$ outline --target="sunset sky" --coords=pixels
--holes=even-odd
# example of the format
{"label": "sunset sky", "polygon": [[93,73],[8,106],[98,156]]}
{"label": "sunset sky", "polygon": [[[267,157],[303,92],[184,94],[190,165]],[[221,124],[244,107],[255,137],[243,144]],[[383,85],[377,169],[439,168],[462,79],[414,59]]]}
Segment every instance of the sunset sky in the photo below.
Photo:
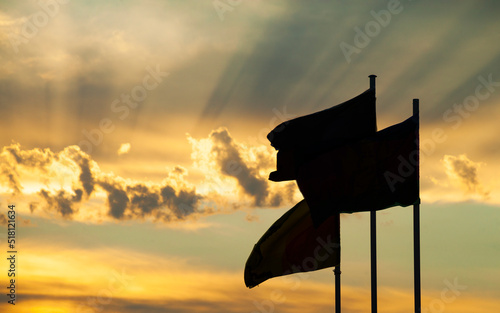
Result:
{"label": "sunset sky", "polygon": [[[368,74],[377,74],[377,122],[379,130],[404,120],[412,114],[412,99],[420,98],[422,307],[428,312],[481,313],[500,311],[500,139],[500,1],[446,1],[398,0],[361,2],[339,1],[283,1],[217,0],[213,1],[109,0],[0,1],[0,258],[0,287],[7,292],[7,205],[16,205],[17,305],[8,305],[6,295],[0,297],[1,312],[67,313],[248,312],[334,312],[334,276],[331,269],[272,279],[255,288],[247,290],[242,279],[245,262],[253,246],[274,221],[303,198],[295,182],[272,182],[267,179],[276,166],[276,151],[269,144],[266,133],[285,120],[331,107],[364,92],[369,86]],[[397,207],[378,212],[378,257],[379,313],[411,312],[413,305],[413,264],[412,209]],[[369,312],[370,303],[369,216],[366,212],[341,216],[342,279],[342,306],[345,313]]]}

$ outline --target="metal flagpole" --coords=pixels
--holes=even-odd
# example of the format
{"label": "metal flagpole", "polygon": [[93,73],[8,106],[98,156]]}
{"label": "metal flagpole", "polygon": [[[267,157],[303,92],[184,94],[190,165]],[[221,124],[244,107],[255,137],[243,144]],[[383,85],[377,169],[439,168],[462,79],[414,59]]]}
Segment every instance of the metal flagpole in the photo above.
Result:
{"label": "metal flagpole", "polygon": [[[340,264],[335,267],[334,271],[335,277],[335,311],[336,313],[340,313],[341,311],[341,276]],[[339,227],[340,225],[340,213],[338,213],[338,217]],[[340,254],[341,252],[339,248],[339,250],[339,260],[340,258]]]}
{"label": "metal flagpole", "polygon": [[[413,207],[413,217],[414,239],[414,295],[415,313],[421,313],[421,283],[420,260],[420,198],[417,203]],[[420,166],[420,154],[419,131],[419,99],[413,99],[413,116],[417,118],[418,127],[417,142],[418,155],[417,172],[419,178]],[[418,195],[419,193],[419,186],[418,188]]]}
{"label": "metal flagpole", "polygon": [[[377,313],[377,269],[376,246],[376,211],[370,211],[370,236],[371,258],[371,313]],[[370,89],[373,89],[375,92],[375,83],[376,75],[370,75]]]}

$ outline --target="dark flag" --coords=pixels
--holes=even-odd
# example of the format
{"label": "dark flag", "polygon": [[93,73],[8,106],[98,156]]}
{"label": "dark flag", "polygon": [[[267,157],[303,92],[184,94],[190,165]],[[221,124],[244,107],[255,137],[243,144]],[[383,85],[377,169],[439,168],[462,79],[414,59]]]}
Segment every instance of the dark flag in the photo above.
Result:
{"label": "dark flag", "polygon": [[307,272],[335,266],[340,264],[340,229],[339,216],[332,216],[326,219],[319,227],[315,227],[311,218],[310,211],[306,201],[302,200],[275,222],[255,245],[246,263],[244,277],[246,286],[251,288],[271,278],[299,272]]}
{"label": "dark flag", "polygon": [[405,121],[378,132],[373,136],[335,148],[315,158],[301,166],[297,175],[298,186],[310,208],[312,217],[315,225],[319,225],[329,217],[338,213],[348,213],[379,210],[395,206],[407,206],[419,202],[418,145],[417,147],[418,125],[417,117],[411,117]]}
{"label": "dark flag", "polygon": [[369,89],[356,97],[331,108],[284,122],[273,129],[267,136],[273,146],[278,150],[277,161],[277,171],[271,173],[269,179],[275,181],[295,180],[298,166],[339,145],[366,137],[375,133],[377,128],[376,123],[375,90]]}

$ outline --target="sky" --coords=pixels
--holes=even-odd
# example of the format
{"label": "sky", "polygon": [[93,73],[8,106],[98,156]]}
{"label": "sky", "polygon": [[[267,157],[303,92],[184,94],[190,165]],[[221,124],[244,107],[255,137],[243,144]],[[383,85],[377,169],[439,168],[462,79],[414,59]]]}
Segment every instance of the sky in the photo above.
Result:
{"label": "sky", "polygon": [[[244,265],[253,246],[274,221],[303,198],[295,182],[272,182],[267,179],[276,166],[276,154],[265,135],[283,121],[328,108],[356,96],[369,88],[368,74],[376,74],[378,130],[407,119],[412,113],[412,99],[420,98],[422,312],[497,312],[500,308],[500,193],[499,134],[500,94],[500,4],[494,0],[464,1],[395,0],[362,2],[338,1],[261,1],[229,0],[199,1],[133,1],[33,0],[27,1],[0,1],[0,220],[0,280],[3,290],[8,286],[8,205],[16,205],[16,306],[9,304],[7,295],[1,297],[0,310],[11,312],[61,313],[86,312],[126,313],[243,312],[330,312],[334,310],[334,276],[331,269],[272,279],[253,289],[246,289],[243,279]],[[394,207],[377,213],[379,312],[410,312],[413,307],[413,267],[412,208]],[[342,275],[342,312],[368,312],[370,305],[369,217],[367,213],[345,214],[341,219]]]}

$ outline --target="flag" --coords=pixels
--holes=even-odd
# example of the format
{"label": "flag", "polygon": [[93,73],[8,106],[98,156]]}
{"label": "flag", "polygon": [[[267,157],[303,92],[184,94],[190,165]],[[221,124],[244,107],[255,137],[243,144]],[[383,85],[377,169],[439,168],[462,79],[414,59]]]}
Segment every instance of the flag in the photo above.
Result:
{"label": "flag", "polygon": [[297,182],[300,189],[311,210],[311,215],[315,225],[319,225],[330,216],[340,213],[348,213],[379,210],[395,206],[407,206],[419,202],[418,118],[412,117],[405,121],[378,132],[373,136],[335,148],[302,165],[297,173]]}
{"label": "flag", "polygon": [[374,134],[376,129],[375,90],[369,89],[356,97],[345,102],[322,111],[290,120],[282,123],[273,129],[267,136],[272,146],[279,150],[277,156],[277,171],[271,173],[269,179],[275,181],[296,180],[297,169],[300,165],[336,146]]}
{"label": "flag", "polygon": [[338,215],[329,217],[319,227],[315,227],[311,218],[310,211],[306,201],[302,200],[282,216],[269,228],[255,245],[246,263],[244,274],[245,286],[251,288],[271,278],[299,272],[307,272],[335,266],[340,264],[340,224]]}

